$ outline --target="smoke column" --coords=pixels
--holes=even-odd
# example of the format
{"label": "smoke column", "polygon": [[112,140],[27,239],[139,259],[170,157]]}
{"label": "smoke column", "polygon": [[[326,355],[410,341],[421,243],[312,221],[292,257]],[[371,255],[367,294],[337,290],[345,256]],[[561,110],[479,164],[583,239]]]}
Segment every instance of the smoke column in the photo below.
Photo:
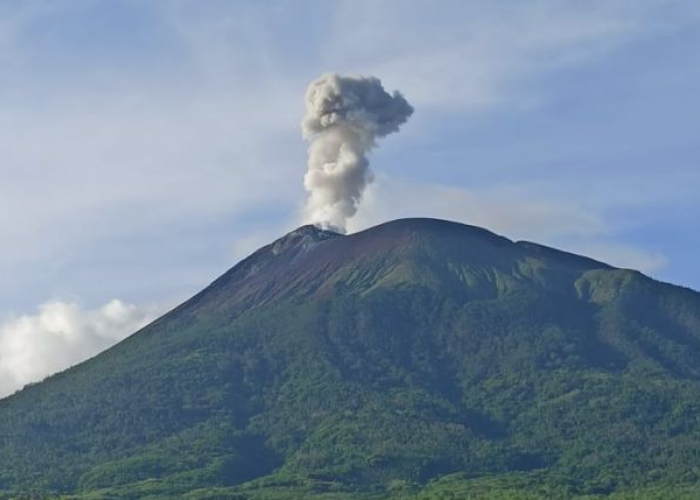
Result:
{"label": "smoke column", "polygon": [[306,222],[339,232],[345,233],[347,219],[355,214],[366,186],[372,179],[367,153],[375,146],[377,139],[398,131],[400,126],[410,117],[414,110],[402,95],[395,90],[392,95],[385,91],[379,79],[375,77],[351,77],[329,74],[320,77],[309,85],[305,97],[306,115],[302,123],[303,136],[311,142],[308,152],[308,168],[304,180],[305,189],[310,193],[305,212]]}

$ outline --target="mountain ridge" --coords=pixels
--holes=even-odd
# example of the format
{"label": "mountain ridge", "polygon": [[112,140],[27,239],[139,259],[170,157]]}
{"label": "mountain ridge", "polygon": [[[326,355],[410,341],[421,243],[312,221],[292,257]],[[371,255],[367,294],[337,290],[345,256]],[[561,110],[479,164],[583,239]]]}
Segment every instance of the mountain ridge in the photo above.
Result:
{"label": "mountain ridge", "polygon": [[[359,253],[369,253],[381,251],[394,251],[399,247],[412,244],[409,239],[419,233],[423,235],[447,230],[460,232],[460,237],[479,244],[488,244],[496,248],[510,247],[514,250],[519,247],[525,249],[528,255],[534,257],[544,254],[576,264],[580,268],[613,268],[607,264],[582,256],[526,241],[515,242],[480,227],[437,219],[423,218],[409,218],[392,221],[348,235],[344,235],[330,231],[319,229],[312,225],[303,226],[292,231],[270,244],[263,247],[225,273],[209,286],[218,287],[231,280],[240,278],[239,274],[245,269],[248,273],[257,272],[257,263],[263,258],[271,254],[277,257],[282,249],[294,249],[294,257],[303,261],[294,263],[303,268],[313,257],[308,255],[309,250],[320,249],[319,244],[331,243],[324,246],[325,255],[319,257],[324,265],[332,264],[329,260],[352,260]],[[305,251],[299,255],[297,243],[301,244]],[[284,260],[275,264],[289,265],[288,261]],[[343,247],[339,254],[338,247]]]}
{"label": "mountain ridge", "polygon": [[253,253],[189,300],[130,337],[92,359],[0,401],[0,492],[62,492],[88,498],[254,498],[394,498],[397,483],[406,486],[402,498],[418,498],[456,474],[443,495],[499,477],[524,493],[550,498],[616,494],[647,487],[690,488],[700,476],[700,366],[700,293],[655,281],[639,273],[528,242],[515,242],[481,228],[432,219],[402,219],[346,236],[305,225]]}

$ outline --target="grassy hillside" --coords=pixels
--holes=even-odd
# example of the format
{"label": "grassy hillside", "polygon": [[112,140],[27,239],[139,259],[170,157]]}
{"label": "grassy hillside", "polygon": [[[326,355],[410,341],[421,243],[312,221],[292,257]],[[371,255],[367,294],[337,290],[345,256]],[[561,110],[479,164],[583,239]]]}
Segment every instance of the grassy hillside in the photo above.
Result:
{"label": "grassy hillside", "polygon": [[697,498],[700,463],[700,294],[660,283],[639,274],[529,243],[514,243],[478,228],[419,219],[398,221],[347,237],[303,227],[251,256],[190,301],[102,355],[0,402],[0,490],[25,494],[64,494],[90,498],[366,498],[370,499],[493,498]]}

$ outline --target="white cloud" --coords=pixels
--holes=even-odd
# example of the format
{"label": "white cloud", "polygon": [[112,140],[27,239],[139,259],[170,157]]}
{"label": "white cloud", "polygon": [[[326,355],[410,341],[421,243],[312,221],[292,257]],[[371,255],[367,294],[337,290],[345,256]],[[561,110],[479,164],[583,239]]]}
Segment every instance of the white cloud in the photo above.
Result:
{"label": "white cloud", "polygon": [[139,307],[115,299],[96,309],[84,309],[77,302],[54,300],[44,303],[34,315],[25,315],[7,320],[0,327],[0,397],[7,395],[29,383],[38,381],[51,374],[62,370],[93,356],[141,328],[154,319],[162,309],[158,307]]}

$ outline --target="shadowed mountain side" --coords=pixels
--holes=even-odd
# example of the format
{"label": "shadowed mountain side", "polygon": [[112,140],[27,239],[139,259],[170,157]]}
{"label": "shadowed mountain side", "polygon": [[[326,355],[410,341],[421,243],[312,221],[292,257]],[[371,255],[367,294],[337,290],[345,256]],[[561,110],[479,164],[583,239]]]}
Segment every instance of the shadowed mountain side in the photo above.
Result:
{"label": "shadowed mountain side", "polygon": [[514,242],[479,228],[433,219],[405,219],[346,236],[304,225],[251,255],[190,300],[103,354],[0,401],[0,490],[81,492],[94,498],[165,498],[190,494],[190,498],[300,498],[326,491],[355,498],[388,498],[397,484],[419,486],[447,474],[466,474],[466,478],[527,476],[527,483],[567,497],[665,484],[691,484],[698,479],[700,439],[700,294],[582,257],[527,242]]}

